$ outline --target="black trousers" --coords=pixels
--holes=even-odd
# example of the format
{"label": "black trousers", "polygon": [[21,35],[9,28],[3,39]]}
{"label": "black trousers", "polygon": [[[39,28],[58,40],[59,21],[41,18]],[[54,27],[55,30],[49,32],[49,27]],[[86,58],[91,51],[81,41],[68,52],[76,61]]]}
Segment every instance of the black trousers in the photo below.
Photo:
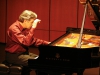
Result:
{"label": "black trousers", "polygon": [[20,53],[12,53],[6,52],[6,57],[5,58],[8,63],[21,65],[24,66],[28,66],[28,59],[34,59],[39,55],[33,54],[35,53],[30,53],[27,51],[28,52]]}
{"label": "black trousers", "polygon": [[21,53],[12,53],[6,52],[6,54],[5,58],[6,62],[10,64],[19,65],[23,66],[22,73],[22,75],[30,75],[30,71],[32,70],[28,67],[28,59],[34,59],[34,61],[36,57],[37,57],[39,56],[33,53],[29,53],[27,50],[27,52]]}

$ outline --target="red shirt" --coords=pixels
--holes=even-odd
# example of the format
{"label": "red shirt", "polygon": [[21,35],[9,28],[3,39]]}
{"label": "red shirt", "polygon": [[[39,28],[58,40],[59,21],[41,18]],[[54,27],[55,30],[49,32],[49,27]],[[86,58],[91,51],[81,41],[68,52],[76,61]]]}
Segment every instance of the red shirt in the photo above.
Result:
{"label": "red shirt", "polygon": [[48,44],[48,42],[40,39],[35,38],[34,35],[34,28],[29,29],[25,29],[20,25],[19,21],[16,21],[16,22],[12,24],[9,28],[7,32],[7,41],[5,50],[8,52],[13,53],[25,52],[26,50],[27,48],[28,50],[28,46],[35,45],[33,46],[46,45]]}

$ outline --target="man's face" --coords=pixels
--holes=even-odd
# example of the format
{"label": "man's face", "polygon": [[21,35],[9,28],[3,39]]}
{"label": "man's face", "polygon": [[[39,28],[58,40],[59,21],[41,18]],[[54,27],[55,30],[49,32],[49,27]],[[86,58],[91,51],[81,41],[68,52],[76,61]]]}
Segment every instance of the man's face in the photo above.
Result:
{"label": "man's face", "polygon": [[25,28],[31,29],[29,28],[31,28],[34,21],[34,19],[30,19],[32,20],[26,20],[25,23]]}

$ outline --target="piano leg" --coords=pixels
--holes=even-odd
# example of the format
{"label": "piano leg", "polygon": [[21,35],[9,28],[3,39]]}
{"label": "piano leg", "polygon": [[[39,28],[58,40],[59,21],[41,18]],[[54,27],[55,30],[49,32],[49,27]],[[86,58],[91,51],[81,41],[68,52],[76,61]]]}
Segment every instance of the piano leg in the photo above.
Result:
{"label": "piano leg", "polygon": [[64,74],[48,74],[51,75],[66,75]]}
{"label": "piano leg", "polygon": [[68,73],[66,74],[48,74],[51,75],[72,75],[74,73]]}
{"label": "piano leg", "polygon": [[51,71],[46,73],[46,71],[44,71],[36,70],[35,73],[36,71],[36,75],[72,75],[73,73],[72,72],[68,73],[62,74],[58,72],[56,72],[56,73]]}
{"label": "piano leg", "polygon": [[83,75],[83,73],[85,69],[79,69],[77,73],[77,75]]}
{"label": "piano leg", "polygon": [[73,75],[71,74],[47,74],[50,75]]}
{"label": "piano leg", "polygon": [[36,75],[50,75],[48,74],[47,73],[36,70]]}

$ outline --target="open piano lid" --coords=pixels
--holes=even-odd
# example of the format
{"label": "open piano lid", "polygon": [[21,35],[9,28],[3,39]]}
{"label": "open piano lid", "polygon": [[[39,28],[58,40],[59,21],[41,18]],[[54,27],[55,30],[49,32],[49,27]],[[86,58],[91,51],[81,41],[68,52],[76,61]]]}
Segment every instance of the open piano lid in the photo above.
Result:
{"label": "open piano lid", "polygon": [[88,15],[91,21],[96,29],[97,30],[99,30],[100,24],[100,18],[98,17],[100,17],[99,13],[100,13],[99,11],[100,5],[99,6],[100,2],[99,0],[79,0],[80,1],[80,5],[81,3],[84,7],[86,3],[86,1],[88,1],[87,11],[87,15]]}

